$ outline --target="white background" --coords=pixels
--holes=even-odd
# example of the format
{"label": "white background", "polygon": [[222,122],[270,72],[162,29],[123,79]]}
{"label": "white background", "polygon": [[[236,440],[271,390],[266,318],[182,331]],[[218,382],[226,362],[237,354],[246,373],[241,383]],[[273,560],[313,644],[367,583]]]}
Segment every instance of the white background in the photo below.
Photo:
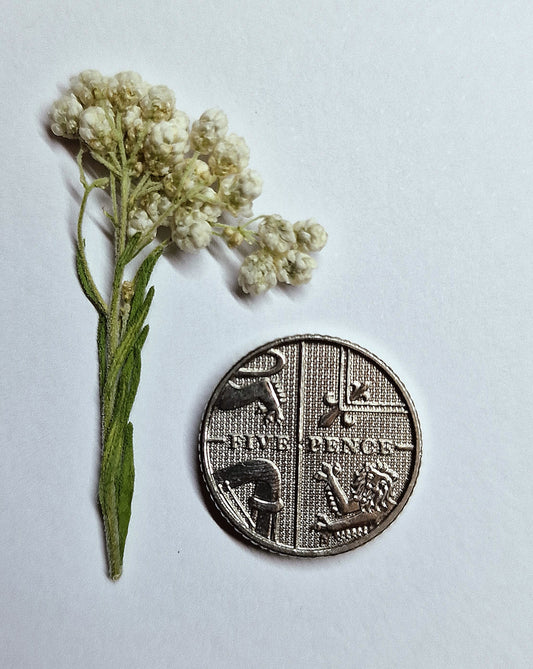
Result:
{"label": "white background", "polygon": [[[1,404],[0,663],[6,667],[193,667],[340,667],[530,667],[532,649],[531,414],[531,267],[533,203],[533,4],[528,0],[330,2],[186,1],[130,2],[4,2],[0,51],[2,66],[1,145],[2,149]],[[134,406],[136,485],[123,579],[114,584],[106,578],[101,524],[95,501],[99,444],[94,312],[79,290],[73,263],[73,236],[80,191],[75,163],[66,144],[52,138],[46,128],[46,110],[74,74],[88,67],[110,74],[129,68],[176,91],[177,105],[195,119],[206,107],[221,106],[229,116],[231,130],[245,137],[251,149],[251,164],[265,180],[255,213],[279,213],[292,220],[315,216],[331,234],[312,282],[302,289],[275,290],[261,299],[241,299],[234,287],[240,257],[219,247],[190,258],[173,253],[159,263],[153,277],[156,287],[140,389]],[[396,522],[376,539],[355,552],[317,561],[272,557],[233,538],[215,522],[203,498],[197,470],[196,437],[203,407],[218,380],[245,352],[281,335],[322,332],[354,341],[376,353],[402,378],[418,407],[424,438],[422,469],[413,496]],[[108,246],[99,229],[101,213],[96,204],[86,225],[90,260],[105,282]]]}

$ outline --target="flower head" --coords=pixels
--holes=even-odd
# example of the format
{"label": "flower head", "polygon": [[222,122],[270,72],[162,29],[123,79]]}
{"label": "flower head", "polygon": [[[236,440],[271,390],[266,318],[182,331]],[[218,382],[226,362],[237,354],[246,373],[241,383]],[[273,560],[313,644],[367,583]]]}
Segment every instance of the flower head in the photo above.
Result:
{"label": "flower head", "polygon": [[261,193],[262,187],[262,180],[258,173],[250,169],[247,169],[239,174],[230,175],[221,180],[219,188],[219,195],[220,201],[224,208],[233,215],[251,216],[252,212],[252,201],[258,197]]}
{"label": "flower head", "polygon": [[144,208],[154,223],[158,222],[158,225],[168,225],[168,221],[166,218],[171,207],[171,201],[166,197],[158,192],[154,192],[149,194],[144,198],[142,203]]}
{"label": "flower head", "polygon": [[189,201],[188,205],[193,209],[199,210],[208,222],[214,224],[218,220],[222,213],[217,193],[211,187],[203,187],[196,195],[193,200]]}
{"label": "flower head", "polygon": [[296,244],[296,238],[292,226],[289,222],[278,215],[271,215],[265,217],[263,221],[258,228],[258,238],[261,245],[272,253],[282,255],[284,254]]}
{"label": "flower head", "polygon": [[208,165],[201,159],[186,158],[177,163],[172,172],[165,176],[163,180],[164,189],[168,197],[175,197],[182,194],[186,194],[192,190],[210,185],[213,181],[213,177],[210,172]]}
{"label": "flower head", "polygon": [[155,121],[168,120],[172,117],[175,105],[175,98],[174,94],[166,85],[151,86],[140,100],[140,105],[144,118],[151,119]]}
{"label": "flower head", "polygon": [[109,117],[105,110],[99,106],[90,106],[80,114],[79,123],[79,134],[81,139],[85,141],[90,148],[97,153],[105,154],[111,151],[116,145],[116,137]]}
{"label": "flower head", "polygon": [[[175,107],[175,94],[166,86],[151,86],[136,72],[124,71],[107,78],[95,70],[86,70],[71,79],[71,89],[53,104],[49,113],[51,129],[56,135],[79,140],[89,148],[93,157],[112,172],[108,187],[113,200],[113,214],[108,214],[116,227],[124,225],[128,237],[141,233],[140,250],[156,237],[159,226],[169,226],[171,238],[181,250],[190,252],[206,247],[214,234],[220,235],[231,249],[245,243],[252,246],[252,253],[242,263],[238,280],[245,293],[259,294],[281,282],[296,285],[309,281],[315,264],[309,253],[321,250],[327,241],[326,231],[313,218],[292,224],[278,215],[260,216],[256,231],[251,227],[252,205],[263,189],[261,177],[248,167],[249,149],[244,139],[236,134],[228,134],[228,121],[224,112],[216,108],[209,109],[190,125],[187,115]],[[127,176],[130,188],[125,214],[118,185]],[[239,219],[234,225],[229,224],[226,214]]]}
{"label": "flower head", "polygon": [[84,107],[89,107],[99,103],[106,98],[108,90],[108,78],[103,76],[98,70],[86,70],[81,72],[78,76],[71,78],[71,90]]}
{"label": "flower head", "polygon": [[276,274],[278,281],[296,286],[306,283],[311,279],[312,271],[316,266],[316,261],[309,255],[298,250],[291,249],[286,254],[275,259]]}
{"label": "flower head", "polygon": [[259,251],[248,256],[244,260],[239,272],[238,279],[239,285],[245,293],[256,295],[264,292],[276,285],[277,281],[276,272],[274,261],[271,255],[263,251]]}
{"label": "flower head", "polygon": [[249,149],[244,139],[234,134],[231,134],[220,140],[214,147],[208,161],[209,166],[213,174],[219,177],[223,177],[229,174],[241,172],[248,164],[249,156]]}
{"label": "flower head", "polygon": [[157,192],[152,192],[143,198],[140,203],[141,206],[132,210],[128,218],[128,226],[127,233],[129,237],[133,236],[136,232],[141,232],[143,236],[149,234],[151,239],[155,238],[158,227],[169,224],[168,216],[171,208],[171,203],[169,199]]}
{"label": "flower head", "polygon": [[84,108],[73,93],[67,93],[54,102],[49,112],[49,116],[51,123],[51,130],[55,135],[70,139],[75,138],[78,132],[79,117]]}
{"label": "flower head", "polygon": [[160,121],[154,124],[146,137],[144,144],[144,155],[150,171],[157,175],[164,175],[169,173],[183,157],[187,149],[188,137],[188,119],[184,116],[177,116],[167,121]]}
{"label": "flower head", "polygon": [[323,227],[314,219],[308,219],[308,220],[296,222],[293,227],[296,237],[296,243],[299,250],[306,252],[317,252],[323,249],[327,241],[327,233]]}
{"label": "flower head", "polygon": [[156,234],[156,230],[152,228],[154,224],[153,220],[149,216],[147,212],[143,209],[135,209],[130,214],[128,218],[128,224],[127,233],[128,237],[131,237],[137,233],[140,232],[143,236],[150,232],[150,238],[154,239]]}
{"label": "flower head", "polygon": [[173,240],[180,249],[187,252],[193,252],[205,247],[210,243],[212,236],[212,228],[200,211],[194,210],[182,217],[177,215],[171,223],[171,235]]}
{"label": "flower head", "polygon": [[202,154],[207,154],[211,152],[215,146],[226,134],[228,127],[228,121],[225,113],[221,109],[214,108],[204,112],[198,120],[193,123],[191,131],[191,147],[196,151]]}
{"label": "flower head", "polygon": [[137,72],[125,71],[117,74],[109,80],[107,94],[109,100],[116,109],[122,112],[137,104],[140,100],[147,92],[148,86]]}

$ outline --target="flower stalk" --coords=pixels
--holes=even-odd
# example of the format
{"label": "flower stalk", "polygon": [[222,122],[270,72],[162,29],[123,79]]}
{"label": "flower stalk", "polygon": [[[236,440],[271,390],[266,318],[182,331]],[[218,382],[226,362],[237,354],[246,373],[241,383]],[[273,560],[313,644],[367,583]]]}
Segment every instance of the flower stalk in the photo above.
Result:
{"label": "flower stalk", "polygon": [[[71,79],[71,88],[49,110],[53,134],[81,142],[77,160],[83,192],[77,226],[76,267],[81,287],[98,314],[97,339],[101,421],[101,459],[98,498],[103,520],[110,579],[117,580],[121,575],[134,486],[133,427],[130,416],[141,375],[141,352],[149,330],[146,320],[154,295],[154,288],[148,286],[154,268],[166,247],[173,242],[182,251],[193,252],[208,246],[214,236],[223,239],[231,249],[245,243],[255,248],[244,260],[237,279],[244,293],[260,294],[280,281],[296,285],[308,282],[316,263],[309,253],[321,250],[328,238],[323,228],[312,219],[291,224],[277,215],[252,217],[252,203],[261,192],[261,178],[248,168],[249,150],[243,138],[227,133],[227,119],[223,111],[211,108],[190,126],[188,117],[175,107],[174,93],[164,86],[148,86],[136,72],[122,72],[110,78],[90,69]],[[98,188],[108,194],[111,210],[103,212],[111,225],[114,249],[113,277],[106,302],[89,269],[83,233],[83,220],[90,194]],[[89,182],[86,174],[87,156],[94,160],[107,173]],[[130,263],[142,253],[144,257],[132,277]],[[258,222],[256,231],[249,225]]]}

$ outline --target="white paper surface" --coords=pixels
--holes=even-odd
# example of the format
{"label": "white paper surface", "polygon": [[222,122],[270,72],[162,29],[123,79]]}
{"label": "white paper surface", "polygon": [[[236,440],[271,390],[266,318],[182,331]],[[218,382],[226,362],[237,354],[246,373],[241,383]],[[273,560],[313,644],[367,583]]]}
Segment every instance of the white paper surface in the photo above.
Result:
{"label": "white paper surface", "polygon": [[[4,168],[0,186],[2,209],[2,279],[1,438],[0,665],[7,667],[192,667],[530,667],[532,608],[532,536],[526,516],[531,504],[531,267],[533,203],[533,7],[530,2],[269,2],[29,2],[3,11],[1,132]],[[191,258],[172,252],[155,269],[156,296],[149,317],[151,331],[144,350],[142,380],[134,408],[136,484],[123,578],[116,584],[106,578],[101,523],[95,500],[99,461],[95,312],[82,295],[75,275],[73,241],[80,191],[73,155],[47,131],[46,111],[70,77],[88,67],[110,74],[132,68],[150,82],[168,84],[176,93],[178,106],[195,119],[206,107],[221,106],[229,116],[231,130],[245,137],[251,149],[251,165],[265,180],[255,213],[279,213],[292,221],[315,216],[331,235],[311,284],[296,290],[276,290],[257,300],[241,298],[234,289],[239,257],[220,246]],[[319,560],[277,558],[239,542],[218,526],[206,505],[198,475],[196,439],[204,404],[221,376],[247,351],[279,336],[311,332],[354,340],[380,357],[402,378],[418,409],[424,440],[421,473],[412,497],[397,521],[379,537],[355,552]],[[89,258],[102,282],[108,277],[108,246],[99,229],[102,217],[96,204],[86,225]]]}

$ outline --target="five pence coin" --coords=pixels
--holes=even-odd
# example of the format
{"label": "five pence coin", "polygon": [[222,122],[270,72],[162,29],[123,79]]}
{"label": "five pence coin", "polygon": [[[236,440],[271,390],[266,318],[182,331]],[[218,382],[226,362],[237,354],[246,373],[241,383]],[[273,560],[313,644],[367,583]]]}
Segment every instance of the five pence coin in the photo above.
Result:
{"label": "five pence coin", "polygon": [[402,383],[390,369],[374,355],[354,344],[327,336],[303,335],[275,340],[253,351],[236,363],[218,384],[206,408],[200,435],[200,456],[203,476],[216,506],[230,524],[254,544],[278,553],[314,557],[344,552],[364,544],[388,527],[403,509],[415,485],[421,458],[421,433],[414,405]]}

